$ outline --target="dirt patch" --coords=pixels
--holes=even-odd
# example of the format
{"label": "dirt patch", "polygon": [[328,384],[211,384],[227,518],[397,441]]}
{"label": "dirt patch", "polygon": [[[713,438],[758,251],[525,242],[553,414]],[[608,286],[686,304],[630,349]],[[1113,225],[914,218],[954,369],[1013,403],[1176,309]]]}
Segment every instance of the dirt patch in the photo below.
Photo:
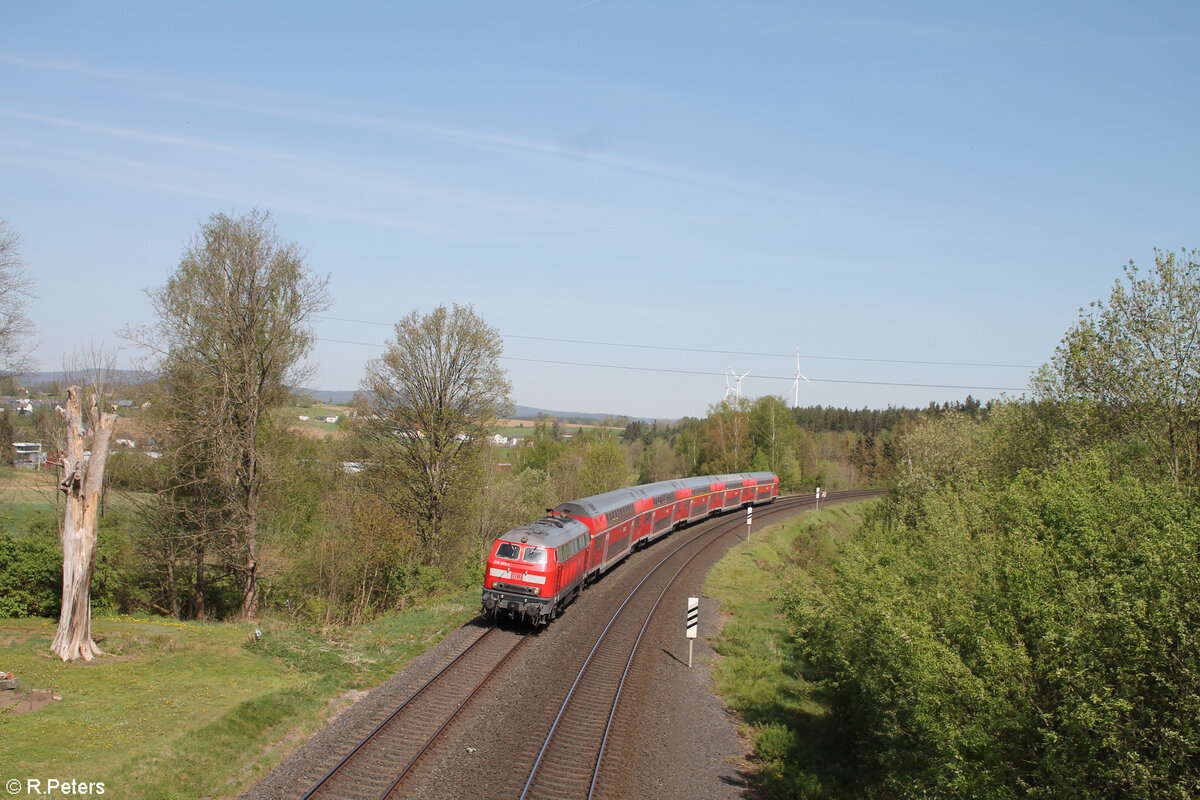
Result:
{"label": "dirt patch", "polygon": [[[42,635],[40,631],[26,630],[16,630],[14,631],[0,631],[0,646],[11,646],[25,643],[35,636]],[[4,677],[1,673],[0,677]]]}
{"label": "dirt patch", "polygon": [[344,438],[344,432],[340,430],[327,430],[314,427],[299,425],[289,425],[288,430],[294,433],[302,435],[313,439],[324,440],[326,436],[331,436],[336,439],[340,438]]}
{"label": "dirt patch", "polygon": [[36,711],[62,699],[61,695],[54,693],[49,690],[35,689],[29,692],[19,692],[15,690],[0,691],[0,712],[11,714],[22,714]]}
{"label": "dirt patch", "polygon": [[360,690],[350,690],[331,702],[328,709],[326,722],[329,723],[335,720],[339,717],[348,709],[369,693],[368,691]]}
{"label": "dirt patch", "polygon": [[[621,428],[616,428],[609,426],[597,424],[578,424],[559,421],[560,430],[565,433],[573,432],[576,429],[583,429],[587,430],[598,429],[621,430]],[[525,428],[532,434],[535,427],[535,421],[528,420],[506,419],[497,421],[497,427],[502,428]],[[548,424],[554,421],[548,420]]]}

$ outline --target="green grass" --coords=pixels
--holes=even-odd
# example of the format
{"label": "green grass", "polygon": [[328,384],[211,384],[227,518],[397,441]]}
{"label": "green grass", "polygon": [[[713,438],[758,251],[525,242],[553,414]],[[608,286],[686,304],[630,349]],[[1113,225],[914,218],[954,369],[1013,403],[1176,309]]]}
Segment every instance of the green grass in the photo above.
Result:
{"label": "green grass", "polygon": [[509,438],[516,438],[521,439],[533,436],[534,429],[531,424],[524,427],[516,427],[512,426],[504,427],[499,427],[494,432]]}
{"label": "green grass", "polygon": [[18,536],[25,535],[34,528],[58,532],[61,509],[57,509],[51,504],[45,501],[23,502],[8,502],[0,501],[0,532],[8,532]]}
{"label": "green grass", "polygon": [[734,547],[710,573],[703,591],[720,602],[726,620],[712,644],[719,657],[713,667],[714,680],[725,703],[743,718],[754,747],[754,780],[763,797],[827,797],[836,779],[836,750],[831,749],[826,713],[815,686],[805,679],[802,648],[792,637],[778,599],[785,583],[809,581],[814,571],[827,569],[837,556],[840,544],[859,526],[864,504],[858,503],[802,515],[784,524],[756,532],[750,541]]}
{"label": "green grass", "polygon": [[[327,433],[333,433],[339,430],[341,421],[347,418],[347,407],[321,404],[308,407],[294,406],[286,406],[277,410],[275,418],[283,425],[293,428],[304,428]],[[339,423],[326,423],[323,418],[330,415],[338,415]],[[309,417],[309,420],[300,420],[301,416]]]}
{"label": "green grass", "polygon": [[0,711],[0,776],[58,777],[105,782],[107,795],[125,798],[189,798],[234,796],[265,774],[325,721],[333,704],[349,690],[374,687],[477,612],[477,591],[473,590],[447,601],[327,636],[268,619],[258,623],[265,635],[255,642],[252,624],[180,622],[165,618],[120,616],[95,620],[92,633],[106,654],[91,664],[65,664],[47,655],[57,622],[48,620],[0,620],[0,669],[18,674],[24,688],[53,688],[63,699],[27,715]]}
{"label": "green grass", "polygon": [[[0,532],[8,532],[18,536],[26,535],[33,530],[46,530],[58,532],[63,516],[63,502],[60,494],[52,490],[27,487],[7,488],[0,481]],[[104,502],[106,513],[134,510],[148,494],[115,490],[108,490]]]}

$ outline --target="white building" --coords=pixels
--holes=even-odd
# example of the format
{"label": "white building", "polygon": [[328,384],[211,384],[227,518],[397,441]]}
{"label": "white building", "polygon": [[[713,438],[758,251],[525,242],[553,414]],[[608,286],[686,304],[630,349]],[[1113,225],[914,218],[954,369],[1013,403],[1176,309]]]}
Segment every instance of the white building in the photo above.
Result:
{"label": "white building", "polygon": [[40,469],[44,466],[47,457],[41,443],[23,442],[14,442],[13,446],[16,452],[15,467],[29,469]]}

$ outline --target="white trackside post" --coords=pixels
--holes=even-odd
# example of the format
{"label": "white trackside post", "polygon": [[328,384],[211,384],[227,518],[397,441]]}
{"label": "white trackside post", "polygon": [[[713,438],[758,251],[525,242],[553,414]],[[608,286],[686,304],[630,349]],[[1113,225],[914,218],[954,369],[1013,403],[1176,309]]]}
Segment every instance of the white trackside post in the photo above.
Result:
{"label": "white trackside post", "polygon": [[689,659],[688,663],[689,669],[692,668],[694,640],[697,636],[698,631],[699,609],[699,597],[689,597],[688,602],[685,633],[689,641]]}

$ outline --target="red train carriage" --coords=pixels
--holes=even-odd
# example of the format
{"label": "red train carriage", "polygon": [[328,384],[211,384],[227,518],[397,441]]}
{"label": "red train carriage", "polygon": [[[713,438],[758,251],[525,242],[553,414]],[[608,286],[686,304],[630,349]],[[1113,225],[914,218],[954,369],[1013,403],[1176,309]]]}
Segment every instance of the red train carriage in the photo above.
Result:
{"label": "red train carriage", "polygon": [[484,612],[493,616],[503,613],[545,625],[592,580],[621,562],[635,547],[641,547],[685,525],[746,505],[772,502],[778,495],[778,477],[769,471],[666,481],[618,490],[562,504],[544,518],[509,531],[496,540],[489,558],[482,599]]}

